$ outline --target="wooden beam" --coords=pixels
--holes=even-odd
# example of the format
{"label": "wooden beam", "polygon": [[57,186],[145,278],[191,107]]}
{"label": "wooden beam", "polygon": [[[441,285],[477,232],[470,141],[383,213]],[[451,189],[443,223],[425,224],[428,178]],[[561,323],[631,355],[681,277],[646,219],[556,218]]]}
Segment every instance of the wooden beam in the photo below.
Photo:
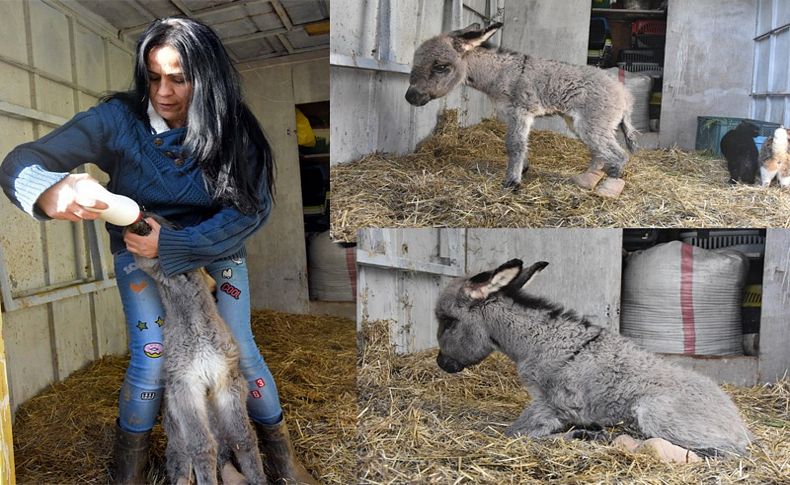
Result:
{"label": "wooden beam", "polygon": [[[263,3],[264,0],[237,0],[233,2],[193,11],[190,17],[199,20],[208,15],[214,14],[222,12],[247,5],[254,4]],[[149,24],[149,23],[142,24],[125,28],[120,30],[120,35],[125,36],[129,35],[129,34],[142,32]]]}
{"label": "wooden beam", "polygon": [[278,65],[292,64],[317,60],[329,59],[329,48],[317,48],[302,52],[284,56],[263,56],[251,59],[244,60],[236,65],[237,70],[241,72],[270,67]]}
{"label": "wooden beam", "polygon": [[5,114],[9,116],[26,119],[30,119],[43,122],[51,125],[57,127],[66,123],[68,119],[33,109],[18,105],[3,101],[0,101],[0,113]]}
{"label": "wooden beam", "polygon": [[278,16],[284,27],[289,31],[293,29],[293,25],[286,11],[279,0],[271,0],[271,4],[275,12]]}

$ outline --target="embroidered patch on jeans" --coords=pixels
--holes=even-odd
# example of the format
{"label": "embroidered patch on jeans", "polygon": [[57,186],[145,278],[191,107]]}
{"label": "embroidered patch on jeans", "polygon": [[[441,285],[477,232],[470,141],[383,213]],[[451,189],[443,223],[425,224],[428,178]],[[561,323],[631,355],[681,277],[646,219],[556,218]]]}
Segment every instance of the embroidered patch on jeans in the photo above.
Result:
{"label": "embroidered patch on jeans", "polygon": [[148,328],[147,326],[147,322],[139,321],[138,322],[136,325],[137,328],[141,331],[142,331]]}
{"label": "embroidered patch on jeans", "polygon": [[149,392],[142,392],[140,395],[141,400],[151,400],[155,399],[156,395],[156,392],[151,391]]}
{"label": "embroidered patch on jeans", "polygon": [[130,263],[123,268],[124,273],[128,275],[138,269],[136,263]]}
{"label": "embroidered patch on jeans", "polygon": [[226,279],[228,279],[232,278],[232,270],[231,268],[227,268],[222,271],[222,277]]}
{"label": "embroidered patch on jeans", "polygon": [[163,350],[163,345],[158,342],[152,342],[146,344],[143,348],[144,353],[147,357],[152,358],[158,358],[162,356]]}
{"label": "embroidered patch on jeans", "polygon": [[255,382],[257,386],[257,387],[261,388],[265,386],[265,382],[262,378],[258,378]]}
{"label": "embroidered patch on jeans", "polygon": [[257,390],[252,390],[251,392],[251,396],[256,399],[260,399],[262,397],[260,392]]}
{"label": "embroidered patch on jeans", "polygon": [[141,292],[148,286],[146,282],[145,281],[141,281],[138,283],[132,283],[131,282],[130,287],[135,293],[139,293]]}
{"label": "embroidered patch on jeans", "polygon": [[155,320],[155,322],[159,327],[161,327],[164,325],[165,321],[161,316],[157,316],[159,317]]}
{"label": "embroidered patch on jeans", "polygon": [[220,289],[234,298],[238,300],[241,294],[241,290],[227,282],[226,282],[221,285]]}
{"label": "embroidered patch on jeans", "polygon": [[231,259],[231,261],[238,265],[242,264],[243,260],[242,258],[237,258],[239,259]]}

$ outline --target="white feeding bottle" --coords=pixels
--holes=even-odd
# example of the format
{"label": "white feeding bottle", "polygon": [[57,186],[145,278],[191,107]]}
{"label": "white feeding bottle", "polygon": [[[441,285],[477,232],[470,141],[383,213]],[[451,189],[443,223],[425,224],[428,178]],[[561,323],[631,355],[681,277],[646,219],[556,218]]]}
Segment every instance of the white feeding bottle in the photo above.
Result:
{"label": "white feeding bottle", "polygon": [[[115,194],[109,191],[97,182],[91,179],[83,179],[75,182],[76,201],[87,210],[100,213],[100,218],[112,224],[119,226],[127,226],[139,220],[142,216],[139,206],[135,201],[126,196]],[[105,209],[96,209],[89,207],[95,204],[94,201],[101,201],[109,206]]]}

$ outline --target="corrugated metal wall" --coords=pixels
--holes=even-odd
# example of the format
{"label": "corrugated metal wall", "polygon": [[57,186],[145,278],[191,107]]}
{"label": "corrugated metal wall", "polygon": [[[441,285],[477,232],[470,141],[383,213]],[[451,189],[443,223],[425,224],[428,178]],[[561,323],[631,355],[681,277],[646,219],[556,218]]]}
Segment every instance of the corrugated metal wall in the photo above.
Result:
{"label": "corrugated metal wall", "polygon": [[790,9],[786,0],[759,0],[754,46],[753,98],[751,105],[751,118],[780,123],[790,127],[790,55]]}
{"label": "corrugated metal wall", "polygon": [[[49,383],[60,379],[101,355],[123,353],[126,349],[126,334],[118,295],[112,278],[112,264],[106,232],[100,223],[37,222],[11,205],[5,197],[0,197],[0,248],[2,252],[3,319],[9,382],[14,408]],[[0,134],[0,157],[4,157],[14,146],[43,136],[78,112],[93,106],[104,91],[128,89],[131,77],[132,57],[129,47],[116,40],[108,27],[73,11],[64,3],[46,0],[0,2],[0,17],[4,20],[0,33]],[[93,254],[88,250],[91,238],[95,238],[98,251]]]}

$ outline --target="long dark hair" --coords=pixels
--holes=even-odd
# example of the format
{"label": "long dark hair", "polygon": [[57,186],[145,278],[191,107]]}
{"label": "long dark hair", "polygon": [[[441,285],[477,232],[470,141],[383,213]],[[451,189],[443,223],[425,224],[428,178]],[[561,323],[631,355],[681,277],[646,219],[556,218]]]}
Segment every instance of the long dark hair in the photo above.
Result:
{"label": "long dark hair", "polygon": [[[195,158],[203,172],[205,183],[214,200],[234,205],[243,213],[254,213],[261,204],[258,188],[262,182],[267,185],[269,193],[273,194],[274,164],[270,146],[258,122],[243,100],[240,78],[217,34],[208,26],[192,19],[182,18],[167,18],[154,21],[141,36],[137,43],[133,87],[131,92],[111,95],[106,99],[118,98],[127,102],[142,117],[147,117],[149,77],[147,63],[148,54],[153,48],[168,45],[179,53],[184,77],[192,86],[192,96],[187,114],[186,134],[183,144],[186,153]],[[263,162],[263,173],[252,173],[252,168],[247,162],[247,149],[250,143],[254,145]]]}

